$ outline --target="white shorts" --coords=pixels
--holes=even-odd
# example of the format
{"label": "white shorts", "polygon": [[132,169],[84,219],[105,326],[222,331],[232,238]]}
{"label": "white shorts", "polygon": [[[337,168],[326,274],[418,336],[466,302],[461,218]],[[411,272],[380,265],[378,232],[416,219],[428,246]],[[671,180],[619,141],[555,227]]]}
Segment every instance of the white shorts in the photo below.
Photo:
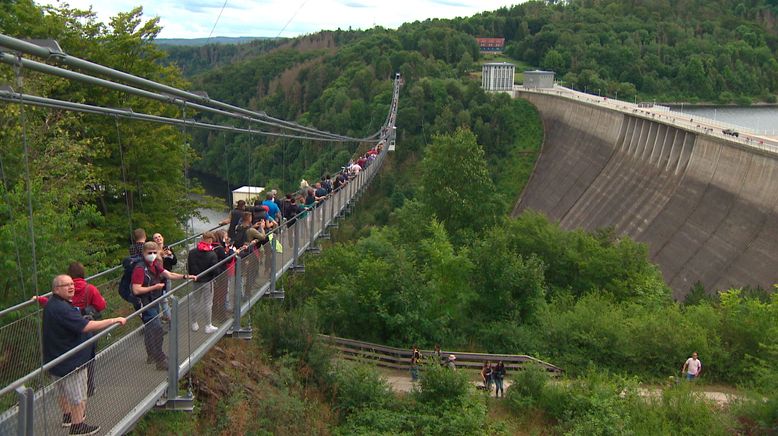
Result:
{"label": "white shorts", "polygon": [[64,377],[53,376],[57,383],[60,395],[67,400],[68,404],[76,405],[86,400],[87,398],[87,369],[82,367]]}

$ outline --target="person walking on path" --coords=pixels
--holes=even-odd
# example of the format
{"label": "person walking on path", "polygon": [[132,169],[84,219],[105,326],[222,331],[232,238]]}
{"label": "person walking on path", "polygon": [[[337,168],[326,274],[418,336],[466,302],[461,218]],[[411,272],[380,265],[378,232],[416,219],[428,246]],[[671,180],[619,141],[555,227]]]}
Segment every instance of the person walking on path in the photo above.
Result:
{"label": "person walking on path", "polygon": [[456,356],[452,354],[448,357],[446,364],[446,366],[448,369],[455,370],[457,369],[455,364]]}
{"label": "person walking on path", "polygon": [[144,343],[147,353],[147,364],[156,364],[157,370],[164,371],[168,369],[167,357],[162,349],[164,331],[162,327],[159,315],[159,304],[155,303],[158,298],[162,296],[162,291],[165,287],[165,279],[177,280],[186,279],[195,279],[197,276],[179,274],[165,270],[162,262],[157,259],[158,247],[157,243],[150,241],[143,245],[143,259],[133,265],[131,280],[131,291],[136,296],[138,301],[135,306],[136,311],[146,306],[152,306],[140,314],[143,325]]}
{"label": "person walking on path", "polygon": [[419,367],[418,365],[421,358],[421,354],[417,346],[418,345],[413,345],[412,349],[411,364],[411,370],[410,368],[412,382],[418,381],[419,377]]}
{"label": "person walking on path", "polygon": [[493,368],[492,377],[494,381],[495,385],[495,390],[496,398],[499,398],[500,396],[504,397],[503,381],[506,373],[505,367],[502,361],[498,361],[497,365]]}
{"label": "person walking on path", "polygon": [[484,390],[491,391],[492,377],[492,371],[491,362],[485,361],[482,367],[481,374],[483,385]]}
{"label": "person walking on path", "polygon": [[682,372],[685,376],[687,381],[694,381],[699,375],[701,371],[702,367],[702,363],[698,358],[698,352],[693,352],[691,357],[687,359],[682,368]]}

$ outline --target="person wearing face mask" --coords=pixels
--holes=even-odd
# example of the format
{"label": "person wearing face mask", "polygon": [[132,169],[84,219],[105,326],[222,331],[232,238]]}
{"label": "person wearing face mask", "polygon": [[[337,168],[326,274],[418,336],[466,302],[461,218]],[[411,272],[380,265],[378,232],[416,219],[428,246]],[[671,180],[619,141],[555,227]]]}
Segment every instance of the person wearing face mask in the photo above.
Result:
{"label": "person wearing face mask", "polygon": [[[133,294],[139,298],[141,307],[149,306],[162,295],[166,279],[176,280],[185,279],[193,279],[197,276],[179,274],[165,270],[161,261],[157,263],[158,249],[158,243],[150,241],[143,245],[143,261],[136,263],[132,273],[131,284]],[[162,349],[163,333],[159,314],[159,305],[155,303],[152,307],[141,313],[141,318],[144,324],[144,343],[147,353],[147,364],[156,364],[157,370],[168,370],[167,357]]]}

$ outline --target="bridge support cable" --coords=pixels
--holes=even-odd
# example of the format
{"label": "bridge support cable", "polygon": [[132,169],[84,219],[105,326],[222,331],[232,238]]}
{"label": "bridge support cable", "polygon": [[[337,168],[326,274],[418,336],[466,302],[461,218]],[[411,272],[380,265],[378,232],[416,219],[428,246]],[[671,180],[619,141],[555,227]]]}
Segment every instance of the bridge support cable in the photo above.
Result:
{"label": "bridge support cable", "polygon": [[[0,34],[0,62],[11,63],[15,55],[1,52],[3,46],[20,53],[24,53],[100,75],[135,85],[135,87],[95,77],[58,67],[26,59],[22,60],[28,68],[45,73],[93,84],[107,87],[136,95],[174,104],[177,100],[187,101],[195,109],[205,111],[275,127],[321,137],[351,141],[367,140],[375,138],[377,133],[365,138],[353,138],[320,130],[293,122],[274,118],[261,111],[253,111],[211,99],[205,95],[182,90],[74,57],[64,53],[56,42],[51,42],[55,48],[44,47],[8,36]],[[146,91],[150,89],[158,92]]]}
{"label": "bridge support cable", "polygon": [[[0,52],[0,62],[12,65],[18,63],[31,70],[64,78],[102,87],[170,104],[179,104],[182,100],[168,96],[148,91],[90,76],[80,73],[18,57],[11,54]],[[337,141],[350,141],[355,139],[338,135],[320,133],[314,129],[305,129],[297,127],[288,127],[277,122],[273,122],[234,113],[194,103],[188,104],[195,109],[245,121],[257,123],[269,126],[311,135],[317,138],[326,138]]]}
{"label": "bridge support cable", "polygon": [[120,162],[123,187],[128,223],[128,240],[134,240],[133,236],[132,213],[132,209],[131,209],[129,192],[127,188],[128,187],[126,166],[125,163],[123,147],[118,119],[115,115],[114,117],[117,143],[120,157]]}
{"label": "bridge support cable", "polygon": [[146,121],[169,125],[184,126],[240,133],[305,140],[316,140],[330,142],[342,142],[341,140],[335,139],[295,135],[234,127],[230,125],[213,124],[195,121],[191,119],[185,120],[141,113],[126,109],[110,108],[66,101],[20,93],[5,89],[0,89],[0,101],[66,110],[77,112],[104,115],[112,115],[133,120]]}

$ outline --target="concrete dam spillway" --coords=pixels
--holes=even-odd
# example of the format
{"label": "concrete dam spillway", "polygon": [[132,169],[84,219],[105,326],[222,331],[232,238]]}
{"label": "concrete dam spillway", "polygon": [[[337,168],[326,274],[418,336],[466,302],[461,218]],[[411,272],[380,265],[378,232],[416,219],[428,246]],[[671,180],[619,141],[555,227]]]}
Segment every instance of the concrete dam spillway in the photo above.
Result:
{"label": "concrete dam spillway", "polygon": [[648,245],[650,259],[658,265],[675,298],[683,298],[697,281],[709,292],[735,287],[758,286],[769,290],[778,280],[778,153],[765,146],[751,146],[739,140],[722,138],[720,129],[695,128],[697,122],[686,124],[674,121],[671,113],[660,114],[619,105],[625,103],[581,96],[516,90],[516,95],[533,103],[538,109],[544,124],[545,137],[541,153],[532,176],[513,212],[514,216],[526,209],[541,211],[564,228],[591,230],[608,227]]}

